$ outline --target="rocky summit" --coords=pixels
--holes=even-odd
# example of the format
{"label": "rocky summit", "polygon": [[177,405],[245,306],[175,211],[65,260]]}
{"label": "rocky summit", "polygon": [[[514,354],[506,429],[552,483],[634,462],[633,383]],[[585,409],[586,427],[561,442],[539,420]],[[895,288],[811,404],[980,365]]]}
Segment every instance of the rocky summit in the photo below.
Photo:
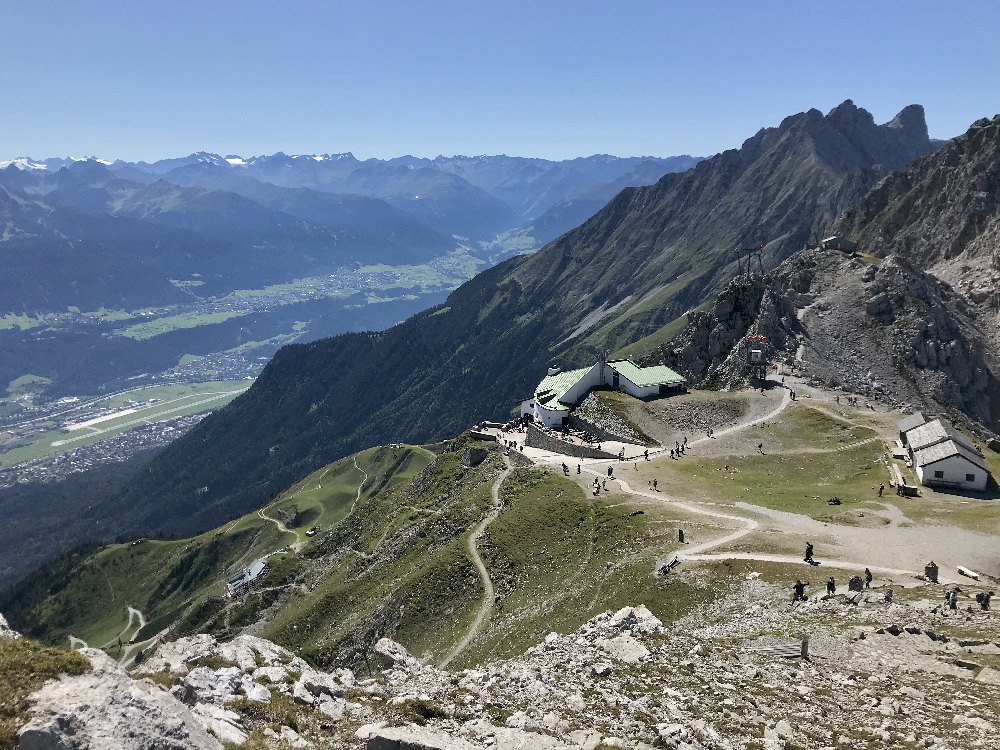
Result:
{"label": "rocky summit", "polygon": [[992,747],[1000,689],[1000,635],[994,620],[964,604],[955,611],[944,608],[943,586],[921,583],[892,599],[883,587],[789,603],[787,593],[750,571],[708,605],[667,627],[643,605],[600,614],[572,633],[551,633],[519,657],[453,673],[422,662],[385,637],[372,648],[373,676],[358,680],[350,670],[317,671],[287,650],[259,638],[241,636],[226,644],[201,635],[166,643],[130,675],[97,651],[85,650],[91,671],[50,682],[29,698],[31,719],[19,732],[21,750],[242,747],[363,748],[370,750],[595,750],[599,748],[685,748],[689,750],[743,748]]}

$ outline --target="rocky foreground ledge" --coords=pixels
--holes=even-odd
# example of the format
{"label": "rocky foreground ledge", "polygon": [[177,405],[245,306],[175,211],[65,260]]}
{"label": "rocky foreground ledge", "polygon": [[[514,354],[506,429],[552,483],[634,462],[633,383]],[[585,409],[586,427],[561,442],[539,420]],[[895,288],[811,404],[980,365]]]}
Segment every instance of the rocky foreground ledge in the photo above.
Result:
{"label": "rocky foreground ledge", "polygon": [[[996,747],[1000,698],[1000,633],[991,612],[945,612],[937,586],[909,592],[905,601],[886,602],[881,592],[854,594],[790,605],[781,590],[752,576],[728,596],[667,628],[643,605],[600,615],[566,636],[553,633],[520,657],[453,674],[423,663],[392,640],[380,639],[374,650],[376,676],[359,680],[350,670],[318,671],[290,652],[266,640],[245,635],[223,644],[204,634],[167,643],[131,675],[98,651],[84,650],[93,670],[47,683],[30,698],[30,722],[20,730],[21,750],[179,748],[365,748],[372,750],[582,750],[673,748],[690,750],[895,747],[948,749]],[[801,633],[809,633],[809,659],[794,658]]]}

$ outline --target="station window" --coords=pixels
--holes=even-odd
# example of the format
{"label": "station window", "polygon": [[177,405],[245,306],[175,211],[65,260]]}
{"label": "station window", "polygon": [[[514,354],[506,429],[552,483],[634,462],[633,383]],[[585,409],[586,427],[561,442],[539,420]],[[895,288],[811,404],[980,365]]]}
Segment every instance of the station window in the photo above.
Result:
{"label": "station window", "polygon": [[934,478],[939,479],[943,479],[944,477],[944,472],[942,471],[934,471]]}
{"label": "station window", "polygon": [[964,479],[968,482],[974,482],[975,478],[974,474],[966,474]]}

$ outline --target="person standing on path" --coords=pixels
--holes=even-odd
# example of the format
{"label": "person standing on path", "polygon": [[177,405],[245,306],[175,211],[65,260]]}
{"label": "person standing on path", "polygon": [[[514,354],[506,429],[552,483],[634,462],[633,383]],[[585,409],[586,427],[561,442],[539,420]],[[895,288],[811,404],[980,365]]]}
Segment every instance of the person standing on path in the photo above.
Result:
{"label": "person standing on path", "polygon": [[652,481],[652,487],[654,491],[658,491],[658,481],[655,477]]}
{"label": "person standing on path", "polygon": [[807,583],[803,583],[801,580],[797,580],[793,587],[793,602],[804,601],[807,599],[804,593]]}
{"label": "person standing on path", "polygon": [[870,569],[866,567],[864,572],[865,584],[865,589],[870,588],[873,579],[873,575],[870,570]]}
{"label": "person standing on path", "polygon": [[884,492],[885,486],[884,488],[884,483],[880,483],[878,491],[878,497],[882,497]]}
{"label": "person standing on path", "polygon": [[804,559],[808,563],[813,564],[813,552],[814,548],[812,542],[807,542]]}
{"label": "person standing on path", "polygon": [[835,578],[832,575],[828,580],[826,586],[827,594],[831,596],[835,594],[836,590]]}
{"label": "person standing on path", "polygon": [[764,455],[763,447],[763,443],[761,441],[758,446],[758,450],[762,456],[763,455]]}

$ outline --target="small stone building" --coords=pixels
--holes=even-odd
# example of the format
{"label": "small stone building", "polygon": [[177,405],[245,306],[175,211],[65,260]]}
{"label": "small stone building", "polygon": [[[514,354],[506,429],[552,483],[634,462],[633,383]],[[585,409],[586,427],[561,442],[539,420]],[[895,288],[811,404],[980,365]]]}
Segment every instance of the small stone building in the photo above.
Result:
{"label": "small stone building", "polygon": [[985,490],[990,474],[982,452],[964,435],[953,427],[938,419],[927,421],[919,412],[899,422],[900,440],[908,452],[914,469],[923,485],[927,486],[978,491]]}

